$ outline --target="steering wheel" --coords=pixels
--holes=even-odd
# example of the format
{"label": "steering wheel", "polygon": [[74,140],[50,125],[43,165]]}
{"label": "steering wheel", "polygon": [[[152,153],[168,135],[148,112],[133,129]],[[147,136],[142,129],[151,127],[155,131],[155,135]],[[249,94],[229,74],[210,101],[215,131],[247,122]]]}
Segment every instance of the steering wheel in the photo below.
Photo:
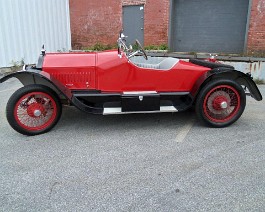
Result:
{"label": "steering wheel", "polygon": [[136,43],[139,47],[141,52],[142,53],[144,58],[147,60],[148,60],[147,54],[146,53],[144,49],[138,40],[136,38]]}

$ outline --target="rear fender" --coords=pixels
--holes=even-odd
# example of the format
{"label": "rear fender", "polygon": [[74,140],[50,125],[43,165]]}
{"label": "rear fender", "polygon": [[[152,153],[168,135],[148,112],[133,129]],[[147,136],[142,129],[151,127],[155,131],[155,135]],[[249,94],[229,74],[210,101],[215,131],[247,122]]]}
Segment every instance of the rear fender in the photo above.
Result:
{"label": "rear fender", "polygon": [[55,79],[47,73],[45,72],[40,72],[39,70],[31,69],[27,69],[27,71],[22,71],[10,74],[0,79],[0,83],[1,83],[9,79],[14,77],[18,79],[24,86],[32,84],[39,84],[44,85],[50,88],[56,92],[61,98],[62,96],[70,100],[72,99],[72,94],[70,90],[66,87],[62,85],[59,81]]}
{"label": "rear fender", "polygon": [[214,79],[228,79],[236,81],[239,84],[247,87],[250,93],[251,97],[253,97],[255,100],[260,101],[262,100],[262,96],[257,86],[253,80],[250,74],[245,74],[242,72],[235,70],[228,69],[224,68],[216,68],[218,69],[213,69],[210,71],[201,76],[197,81],[193,87],[192,92],[191,92],[194,97],[198,96],[197,95],[204,86],[210,81]]}

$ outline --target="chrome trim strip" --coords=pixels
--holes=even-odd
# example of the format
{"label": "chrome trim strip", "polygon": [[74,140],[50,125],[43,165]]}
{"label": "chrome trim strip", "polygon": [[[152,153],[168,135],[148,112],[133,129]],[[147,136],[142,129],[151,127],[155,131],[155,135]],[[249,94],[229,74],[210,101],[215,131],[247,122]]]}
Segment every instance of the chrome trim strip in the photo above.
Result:
{"label": "chrome trim strip", "polygon": [[178,112],[178,110],[173,106],[162,106],[161,105],[160,110],[154,111],[136,111],[126,112],[122,112],[122,109],[120,107],[112,108],[104,108],[103,115],[120,114],[130,114],[147,113],[154,113],[171,112]]}
{"label": "chrome trim strip", "polygon": [[158,92],[154,91],[130,91],[126,92],[124,92],[122,93],[126,95],[129,94],[137,95],[140,94],[155,94]]}
{"label": "chrome trim strip", "polygon": [[121,108],[119,107],[115,108],[104,108],[103,113],[104,114],[117,114],[122,113]]}
{"label": "chrome trim strip", "polygon": [[178,110],[173,106],[160,106],[160,112],[178,112]]}

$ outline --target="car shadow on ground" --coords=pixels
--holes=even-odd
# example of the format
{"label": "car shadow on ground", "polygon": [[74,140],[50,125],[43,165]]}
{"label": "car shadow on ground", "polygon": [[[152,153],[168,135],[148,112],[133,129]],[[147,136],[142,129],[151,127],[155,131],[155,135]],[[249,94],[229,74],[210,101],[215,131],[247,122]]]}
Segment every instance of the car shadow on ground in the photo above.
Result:
{"label": "car shadow on ground", "polygon": [[[64,107],[63,110],[61,119],[58,124],[58,128],[72,129],[97,129],[102,130],[110,128],[119,130],[120,129],[134,129],[134,130],[147,128],[156,130],[158,126],[160,128],[162,127],[168,128],[173,128],[175,129],[184,125],[188,122],[193,121],[198,122],[196,115],[194,110],[190,110],[182,112],[174,113],[157,113],[135,114],[109,115],[98,115],[88,114],[81,111],[73,107]],[[198,127],[203,126],[203,124],[199,122]]]}

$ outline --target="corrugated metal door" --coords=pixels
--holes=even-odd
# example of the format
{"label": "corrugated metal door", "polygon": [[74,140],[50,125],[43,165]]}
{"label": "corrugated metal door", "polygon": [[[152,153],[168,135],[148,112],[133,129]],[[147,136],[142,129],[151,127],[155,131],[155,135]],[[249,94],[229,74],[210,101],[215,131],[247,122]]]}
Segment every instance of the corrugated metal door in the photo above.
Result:
{"label": "corrugated metal door", "polygon": [[144,5],[137,5],[135,6],[124,6],[123,9],[123,24],[124,34],[129,37],[126,40],[128,45],[129,44],[133,44],[137,38],[142,45],[144,44]]}
{"label": "corrugated metal door", "polygon": [[71,49],[70,15],[69,14],[69,0],[0,0],[0,67],[7,67],[11,66],[16,62],[23,60],[27,63],[36,63],[42,45],[45,44],[45,47],[48,52],[53,52],[67,50]]}
{"label": "corrugated metal door", "polygon": [[173,0],[172,25],[171,45],[174,51],[183,52],[213,52],[236,53],[242,53],[244,49],[246,30],[248,14],[249,0],[177,0]]}

